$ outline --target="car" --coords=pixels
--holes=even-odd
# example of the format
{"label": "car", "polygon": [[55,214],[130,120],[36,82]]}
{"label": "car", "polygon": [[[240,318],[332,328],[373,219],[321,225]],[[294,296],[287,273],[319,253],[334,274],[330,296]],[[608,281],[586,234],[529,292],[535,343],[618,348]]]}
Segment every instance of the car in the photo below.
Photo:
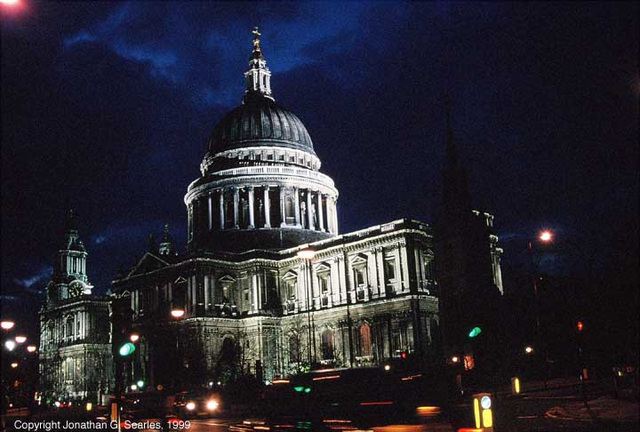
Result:
{"label": "car", "polygon": [[175,397],[174,408],[175,414],[180,418],[210,417],[221,412],[221,396],[217,393],[206,391],[185,392],[187,391],[178,393]]}
{"label": "car", "polygon": [[230,431],[245,432],[256,430],[285,431],[311,430],[318,431],[376,431],[407,430],[454,431],[455,417],[452,403],[434,377],[427,374],[385,370],[381,368],[359,368],[355,369],[326,369],[274,381],[265,391],[260,406],[256,407],[254,416],[230,427]]}

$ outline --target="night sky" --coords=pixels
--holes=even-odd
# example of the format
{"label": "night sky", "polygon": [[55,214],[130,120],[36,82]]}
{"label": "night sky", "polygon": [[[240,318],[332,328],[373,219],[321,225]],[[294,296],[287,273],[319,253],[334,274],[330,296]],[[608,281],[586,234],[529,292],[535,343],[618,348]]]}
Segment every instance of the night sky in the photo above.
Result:
{"label": "night sky", "polygon": [[241,102],[254,25],[261,27],[263,51],[273,75],[272,86],[276,101],[296,114],[308,128],[324,172],[333,178],[340,193],[338,204],[340,228],[343,233],[404,217],[433,222],[438,214],[445,139],[445,97],[452,99],[454,134],[460,156],[468,171],[473,205],[494,214],[507,270],[526,257],[526,242],[544,227],[556,232],[555,248],[543,257],[542,270],[559,274],[584,276],[637,260],[638,192],[638,101],[640,93],[637,3],[449,3],[354,3],[38,2],[24,0],[17,6],[1,5],[2,181],[2,284],[4,312],[20,297],[34,303],[51,275],[52,257],[61,243],[69,207],[78,212],[82,237],[89,253],[88,275],[98,292],[106,292],[120,265],[128,267],[145,252],[149,232],[158,238],[166,221],[184,252],[186,241],[186,211],[183,200],[187,185],[198,177],[207,137],[224,114]]}

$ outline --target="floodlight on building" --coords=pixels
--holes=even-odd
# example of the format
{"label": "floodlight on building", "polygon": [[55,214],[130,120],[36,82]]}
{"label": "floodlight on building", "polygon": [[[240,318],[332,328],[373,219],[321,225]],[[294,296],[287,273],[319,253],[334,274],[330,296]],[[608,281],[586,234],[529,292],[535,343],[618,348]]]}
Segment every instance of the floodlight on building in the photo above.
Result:
{"label": "floodlight on building", "polygon": [[310,249],[305,249],[297,252],[296,256],[301,259],[308,260],[312,260],[315,256],[315,251]]}

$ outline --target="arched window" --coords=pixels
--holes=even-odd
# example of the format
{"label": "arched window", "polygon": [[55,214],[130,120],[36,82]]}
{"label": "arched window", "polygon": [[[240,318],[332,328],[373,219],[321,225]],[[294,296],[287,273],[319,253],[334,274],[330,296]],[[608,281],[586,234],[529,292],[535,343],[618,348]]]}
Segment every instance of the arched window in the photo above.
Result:
{"label": "arched window", "polygon": [[364,323],[360,328],[359,332],[360,334],[360,355],[364,356],[368,356],[372,355],[371,336],[370,327],[368,323]]}
{"label": "arched window", "polygon": [[334,338],[332,330],[325,330],[322,334],[322,359],[329,360],[334,358]]}
{"label": "arched window", "polygon": [[66,325],[65,336],[70,339],[72,339],[74,335],[74,322],[73,318],[69,317],[66,321]]}

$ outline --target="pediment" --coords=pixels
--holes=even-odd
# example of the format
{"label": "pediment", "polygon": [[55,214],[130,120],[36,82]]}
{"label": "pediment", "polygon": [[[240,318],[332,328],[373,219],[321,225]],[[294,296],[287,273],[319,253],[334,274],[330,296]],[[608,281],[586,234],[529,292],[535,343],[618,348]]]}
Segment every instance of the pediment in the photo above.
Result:
{"label": "pediment", "polygon": [[136,266],[132,269],[128,276],[129,277],[146,273],[163,268],[169,266],[169,263],[159,257],[151,252],[147,252],[140,260]]}
{"label": "pediment", "polygon": [[284,279],[282,280],[293,280],[297,279],[298,276],[297,273],[291,270],[290,270],[284,274],[282,278]]}

